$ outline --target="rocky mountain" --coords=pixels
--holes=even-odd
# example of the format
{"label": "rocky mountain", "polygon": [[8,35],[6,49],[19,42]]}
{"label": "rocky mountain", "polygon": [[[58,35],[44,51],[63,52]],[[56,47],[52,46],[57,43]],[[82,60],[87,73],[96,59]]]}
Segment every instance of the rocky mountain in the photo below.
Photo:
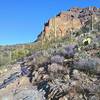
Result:
{"label": "rocky mountain", "polygon": [[[40,41],[44,41],[48,40],[49,41],[53,39],[60,38],[66,36],[70,33],[76,31],[77,31],[82,28],[85,27],[87,26],[85,25],[91,24],[91,27],[89,28],[92,28],[92,24],[96,21],[98,21],[100,18],[100,9],[95,7],[89,7],[85,8],[73,8],[66,11],[60,13],[56,16],[52,18],[46,23],[45,22],[44,29],[38,37],[37,41],[40,40]],[[89,22],[90,20],[90,24]]]}
{"label": "rocky mountain", "polygon": [[14,57],[13,60],[16,59],[14,63],[11,64],[6,66],[2,71],[0,68],[0,100],[6,100],[4,99],[11,100],[100,100],[100,8],[93,7],[89,7],[87,8],[73,8],[65,12],[62,12],[55,17],[49,20],[45,25],[43,32],[39,35],[37,40],[32,44],[11,46],[12,47],[1,47],[2,49],[1,50],[11,51],[11,56],[8,57]]}

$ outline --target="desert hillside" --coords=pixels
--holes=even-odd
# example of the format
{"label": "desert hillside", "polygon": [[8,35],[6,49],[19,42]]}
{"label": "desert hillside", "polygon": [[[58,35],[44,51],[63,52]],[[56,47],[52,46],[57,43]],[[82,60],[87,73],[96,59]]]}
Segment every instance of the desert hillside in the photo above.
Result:
{"label": "desert hillside", "polygon": [[46,24],[45,22],[44,28],[37,38],[36,42],[25,44],[21,44],[10,46],[1,46],[0,49],[0,54],[1,58],[0,63],[0,100],[100,100],[100,8],[92,7],[89,7],[85,8],[72,8],[67,11],[62,12],[58,14],[54,17],[50,19]]}

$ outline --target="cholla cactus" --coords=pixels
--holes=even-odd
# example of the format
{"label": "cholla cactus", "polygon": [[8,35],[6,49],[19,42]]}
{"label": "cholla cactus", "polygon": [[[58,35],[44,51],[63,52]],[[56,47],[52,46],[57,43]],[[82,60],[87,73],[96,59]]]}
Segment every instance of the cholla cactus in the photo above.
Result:
{"label": "cholla cactus", "polygon": [[91,43],[91,38],[87,38],[83,40],[83,44],[87,45]]}

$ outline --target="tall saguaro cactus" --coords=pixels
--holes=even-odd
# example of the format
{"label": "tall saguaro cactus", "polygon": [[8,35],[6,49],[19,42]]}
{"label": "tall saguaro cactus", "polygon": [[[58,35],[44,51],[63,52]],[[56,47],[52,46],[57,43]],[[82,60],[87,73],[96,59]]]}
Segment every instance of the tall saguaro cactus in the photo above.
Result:
{"label": "tall saguaro cactus", "polygon": [[57,29],[56,18],[55,16],[52,20],[52,26],[54,30],[54,39],[56,40],[57,35],[57,31],[56,33]]}
{"label": "tall saguaro cactus", "polygon": [[92,32],[93,28],[93,15],[91,15],[91,23],[90,21],[91,25],[90,29]]}
{"label": "tall saguaro cactus", "polygon": [[90,24],[91,22],[90,31],[93,31],[94,29],[93,25],[95,21],[94,20],[95,16],[93,15],[91,15],[91,20]]}

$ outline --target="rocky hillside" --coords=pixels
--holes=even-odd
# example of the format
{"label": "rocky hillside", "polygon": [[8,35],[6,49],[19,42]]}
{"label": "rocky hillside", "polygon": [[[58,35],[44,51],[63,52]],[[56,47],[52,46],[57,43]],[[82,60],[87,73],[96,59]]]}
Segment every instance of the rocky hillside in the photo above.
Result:
{"label": "rocky hillside", "polygon": [[[74,8],[67,11],[61,13],[54,18],[50,19],[48,23],[45,26],[44,30],[39,36],[37,40],[37,41],[32,44],[24,45],[19,47],[25,47],[18,50],[19,49],[14,49],[14,55],[23,59],[15,61],[15,64],[12,64],[10,69],[0,70],[0,94],[1,100],[6,100],[4,99],[13,100],[67,100],[100,100],[100,8],[92,7],[88,7],[90,8]],[[26,50],[24,51],[28,50],[30,51],[29,53],[25,52],[23,53],[28,55],[21,56],[19,55],[23,55],[22,51]]]}
{"label": "rocky hillside", "polygon": [[[0,66],[5,66],[3,65],[11,63],[26,56],[34,51],[36,51],[40,49],[47,49],[49,44],[49,46],[53,44],[51,43],[59,40],[58,39],[62,40],[62,38],[70,38],[73,33],[76,33],[73,35],[77,35],[83,33],[89,33],[89,32],[94,30],[95,31],[100,31],[100,9],[95,7],[89,7],[85,8],[73,8],[68,10],[64,12],[59,13],[58,15],[52,18],[46,23],[45,22],[44,30],[40,33],[35,42],[36,43],[21,44],[9,46],[0,46]],[[74,38],[73,38],[74,40],[76,39]],[[75,40],[74,42],[76,42]]]}
{"label": "rocky hillside", "polygon": [[[56,16],[52,18],[46,23],[45,24],[44,29],[41,33],[38,38],[38,40],[42,41],[46,41],[46,40],[50,41],[50,40],[63,37],[72,32],[77,31],[82,28],[85,27],[90,24],[90,28],[94,28],[92,26],[92,24],[100,19],[100,9],[95,7],[89,7],[85,8],[74,8],[70,9],[67,11],[62,12],[60,13]],[[89,26],[88,27],[89,29]]]}

